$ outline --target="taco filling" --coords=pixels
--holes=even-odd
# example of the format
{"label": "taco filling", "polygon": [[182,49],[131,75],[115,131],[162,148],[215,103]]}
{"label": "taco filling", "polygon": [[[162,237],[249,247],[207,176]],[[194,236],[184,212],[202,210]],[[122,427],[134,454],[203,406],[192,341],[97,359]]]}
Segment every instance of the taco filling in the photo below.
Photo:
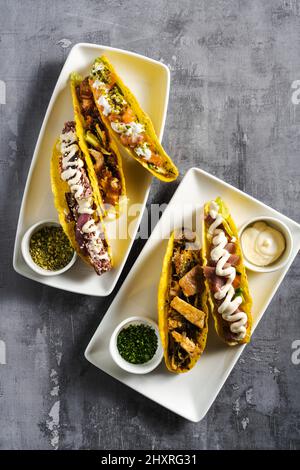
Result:
{"label": "taco filling", "polygon": [[111,147],[108,133],[102,121],[98,110],[93,98],[93,94],[89,84],[89,79],[86,78],[76,85],[76,92],[81,114],[84,119],[85,140],[91,157],[97,178],[100,191],[104,204],[114,206],[119,203],[123,191],[122,175],[120,170],[117,156]]}
{"label": "taco filling", "polygon": [[206,321],[207,315],[201,308],[201,303],[200,294],[202,286],[202,270],[200,266],[200,255],[199,246],[195,247],[196,235],[192,232],[186,230],[175,233],[174,239],[173,250],[171,261],[170,274],[166,303],[167,307],[166,317],[167,325],[167,354],[169,367],[175,372],[189,370],[194,364],[204,349],[202,336],[204,327],[206,329]]}
{"label": "taco filling", "polygon": [[131,150],[136,158],[146,164],[148,168],[168,178],[175,178],[177,175],[168,162],[162,155],[155,141],[148,133],[144,123],[140,121],[132,106],[126,99],[120,87],[117,83],[117,78],[114,72],[99,58],[94,64],[90,76],[90,84],[94,91],[95,98],[104,116],[107,118],[114,133],[118,135],[119,139],[123,146]]}
{"label": "taco filling", "polygon": [[62,180],[68,183],[70,191],[64,194],[70,211],[67,217],[68,222],[74,221],[75,225],[75,238],[82,255],[86,257],[95,270],[99,275],[111,269],[111,260],[108,251],[108,247],[93,197],[93,191],[90,183],[82,154],[79,148],[75,128],[75,122],[69,120],[65,125],[59,140],[60,157],[59,164],[60,176]]}
{"label": "taco filling", "polygon": [[243,286],[241,284],[242,268],[242,259],[239,253],[238,240],[234,235],[229,224],[223,216],[221,212],[221,208],[217,201],[212,201],[208,204],[205,219],[205,230],[207,242],[206,259],[207,265],[203,267],[204,275],[208,282],[215,313],[221,326],[222,335],[227,342],[231,344],[235,344],[246,341],[247,330],[248,326],[248,316],[244,308],[245,302]]}

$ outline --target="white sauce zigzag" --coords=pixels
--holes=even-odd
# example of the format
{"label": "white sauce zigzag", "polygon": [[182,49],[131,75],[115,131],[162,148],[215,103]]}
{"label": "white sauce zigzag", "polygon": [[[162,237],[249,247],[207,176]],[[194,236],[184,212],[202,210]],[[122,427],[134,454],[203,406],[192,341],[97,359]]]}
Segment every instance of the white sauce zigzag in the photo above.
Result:
{"label": "white sauce zigzag", "polygon": [[212,242],[214,246],[211,252],[211,259],[218,264],[216,264],[216,275],[227,278],[226,284],[217,292],[213,296],[218,300],[225,299],[218,308],[218,311],[224,320],[230,322],[230,329],[232,333],[236,335],[236,339],[240,340],[244,338],[246,334],[246,326],[248,318],[245,312],[241,311],[236,311],[243,300],[241,296],[237,296],[233,299],[235,292],[232,284],[236,276],[236,270],[234,266],[224,267],[230,257],[230,253],[225,248],[228,242],[224,230],[218,228],[221,224],[223,220],[222,216],[219,213],[219,205],[214,201],[210,202],[209,214],[214,221],[210,226],[208,231],[213,237]]}

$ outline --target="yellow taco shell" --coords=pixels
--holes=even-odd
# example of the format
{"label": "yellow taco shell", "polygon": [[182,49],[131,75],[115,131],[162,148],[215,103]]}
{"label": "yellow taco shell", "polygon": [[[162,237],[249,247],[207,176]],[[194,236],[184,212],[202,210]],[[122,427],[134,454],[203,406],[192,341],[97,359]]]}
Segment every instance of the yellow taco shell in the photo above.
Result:
{"label": "yellow taco shell", "polygon": [[[252,304],[252,299],[250,295],[248,281],[243,259],[237,228],[224,201],[220,198],[216,198],[215,202],[219,205],[219,212],[223,218],[223,225],[227,233],[232,237],[236,237],[236,253],[240,258],[239,264],[236,266],[236,270],[241,273],[240,286],[242,289],[243,303],[239,306],[246,314],[248,318],[247,330],[245,337],[241,340],[227,340],[224,334],[224,324],[228,323],[223,319],[221,314],[217,312],[217,307],[214,298],[213,292],[211,291],[208,279],[205,279],[205,285],[207,290],[210,307],[214,321],[215,329],[219,337],[230,346],[246,343],[250,342],[252,323],[252,316],[251,312]],[[203,236],[202,245],[203,266],[208,265],[209,250],[211,238],[208,234],[207,225],[204,218],[209,214],[210,201],[204,205],[204,217],[202,235]]]}
{"label": "yellow taco shell", "polygon": [[[61,154],[59,148],[59,140],[58,138],[53,148],[52,156],[50,164],[50,170],[51,186],[54,199],[54,204],[57,211],[60,223],[72,246],[79,256],[86,264],[91,265],[89,258],[82,253],[75,238],[75,224],[74,220],[68,221],[67,216],[70,211],[66,199],[65,194],[71,191],[67,182],[61,179],[60,170],[60,162]],[[98,211],[103,231],[107,244],[107,251],[111,261],[112,266],[113,262],[110,244],[107,239],[105,227],[101,218],[100,211]]]}
{"label": "yellow taco shell", "polygon": [[169,297],[169,293],[172,276],[172,261],[174,249],[174,231],[168,241],[167,247],[163,261],[162,270],[158,290],[158,322],[161,340],[164,351],[164,357],[166,366],[171,372],[182,373],[189,371],[196,363],[205,349],[207,339],[208,325],[207,292],[203,284],[203,290],[196,297],[196,301],[195,306],[203,311],[205,315],[204,325],[199,334],[197,340],[197,344],[199,348],[198,354],[193,357],[190,357],[190,363],[185,367],[180,367],[174,368],[169,352],[169,336],[168,319],[171,300]]}
{"label": "yellow taco shell", "polygon": [[[96,59],[95,63],[103,63],[109,70],[115,79],[115,83],[122,93],[125,99],[137,117],[139,122],[144,125],[146,135],[150,137],[158,151],[158,154],[163,158],[165,167],[170,174],[166,175],[155,169],[150,167],[148,163],[137,157],[133,149],[122,144],[119,134],[112,130],[109,119],[103,114],[102,110],[97,101],[98,96],[96,90],[92,87],[94,98],[102,118],[102,119],[110,133],[126,150],[129,154],[132,157],[137,161],[153,175],[162,181],[167,182],[175,180],[178,176],[178,170],[171,159],[167,154],[159,141],[150,118],[141,108],[136,98],[126,85],[124,84],[122,80],[117,74],[113,66],[105,56],[101,56],[100,58]],[[91,75],[90,82],[93,83],[93,78]]]}
{"label": "yellow taco shell", "polygon": [[[107,216],[107,213],[114,214],[115,217],[119,217],[120,213],[124,207],[126,200],[127,202],[125,179],[122,166],[122,159],[117,146],[114,140],[110,139],[105,150],[113,152],[115,154],[117,161],[117,165],[120,176],[121,184],[121,194],[119,202],[115,205],[111,206],[108,211],[101,194],[100,188],[94,166],[90,154],[85,136],[86,132],[85,120],[81,112],[78,98],[76,88],[82,81],[83,79],[78,73],[74,72],[70,77],[71,90],[74,112],[76,131],[80,148],[84,155],[88,170],[89,176],[97,202],[101,209],[103,216]],[[100,118],[100,112],[99,114],[99,120]],[[106,127],[104,123],[102,124]]]}

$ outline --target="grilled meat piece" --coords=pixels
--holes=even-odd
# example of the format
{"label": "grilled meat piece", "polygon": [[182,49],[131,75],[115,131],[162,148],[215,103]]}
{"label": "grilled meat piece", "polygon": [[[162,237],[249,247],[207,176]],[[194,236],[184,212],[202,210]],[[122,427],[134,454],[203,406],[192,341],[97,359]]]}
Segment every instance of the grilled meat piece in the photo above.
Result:
{"label": "grilled meat piece", "polygon": [[216,274],[216,270],[215,266],[204,266],[203,268],[203,272],[206,279],[208,279],[211,286],[213,293],[220,291],[220,289],[224,286],[226,282],[226,278],[225,277],[217,276]]}
{"label": "grilled meat piece", "polygon": [[188,303],[176,296],[176,298],[175,296],[169,305],[183,316],[191,323],[198,327],[199,328],[203,328],[204,325],[205,313],[192,305]]}
{"label": "grilled meat piece", "polygon": [[236,254],[231,254],[231,255],[228,260],[229,261],[227,261],[229,265],[233,266],[237,266],[239,264],[240,260],[240,256]]}
{"label": "grilled meat piece", "polygon": [[200,265],[196,265],[182,277],[179,281],[179,286],[180,286],[182,290],[184,295],[187,297],[194,295],[200,290],[201,274],[201,269]]}
{"label": "grilled meat piece", "polygon": [[231,242],[229,242],[225,247],[226,250],[231,254],[235,253],[236,249],[236,247],[235,243]]}
{"label": "grilled meat piece", "polygon": [[180,346],[191,356],[195,356],[193,355],[198,354],[199,348],[199,346],[195,344],[192,340],[187,337],[185,333],[181,334],[176,331],[172,331],[171,334],[175,341],[180,344]]}

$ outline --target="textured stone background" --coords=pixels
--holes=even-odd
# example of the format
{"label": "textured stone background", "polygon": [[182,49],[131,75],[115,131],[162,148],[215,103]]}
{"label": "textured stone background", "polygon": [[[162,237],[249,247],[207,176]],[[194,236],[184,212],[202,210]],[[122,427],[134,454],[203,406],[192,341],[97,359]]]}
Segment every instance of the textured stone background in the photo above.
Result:
{"label": "textured stone background", "polygon": [[[99,1],[8,1],[0,0],[0,79],[7,84],[7,104],[0,104],[0,131],[1,277],[0,340],[5,341],[7,349],[7,365],[0,365],[0,448],[26,449],[41,448],[153,448],[161,449],[296,448],[300,448],[300,366],[293,365],[291,359],[291,342],[300,338],[299,314],[300,300],[299,292],[300,262],[296,260],[239,362],[205,419],[197,424],[187,422],[109,378],[84,360],[83,352],[91,336],[117,292],[102,300],[57,291],[19,277],[12,269],[12,253],[18,213],[28,169],[41,123],[57,77],[72,45],[82,41],[110,45],[144,54],[168,64],[171,71],[171,95],[163,143],[179,165],[182,174],[194,164],[226,180],[299,222],[300,174],[300,107],[291,102],[293,80],[300,79],[299,51],[300,41],[300,2],[296,0],[167,1],[163,0]],[[179,183],[164,185],[153,182],[149,202],[168,201]],[[134,246],[118,288],[143,245],[140,240]]]}

